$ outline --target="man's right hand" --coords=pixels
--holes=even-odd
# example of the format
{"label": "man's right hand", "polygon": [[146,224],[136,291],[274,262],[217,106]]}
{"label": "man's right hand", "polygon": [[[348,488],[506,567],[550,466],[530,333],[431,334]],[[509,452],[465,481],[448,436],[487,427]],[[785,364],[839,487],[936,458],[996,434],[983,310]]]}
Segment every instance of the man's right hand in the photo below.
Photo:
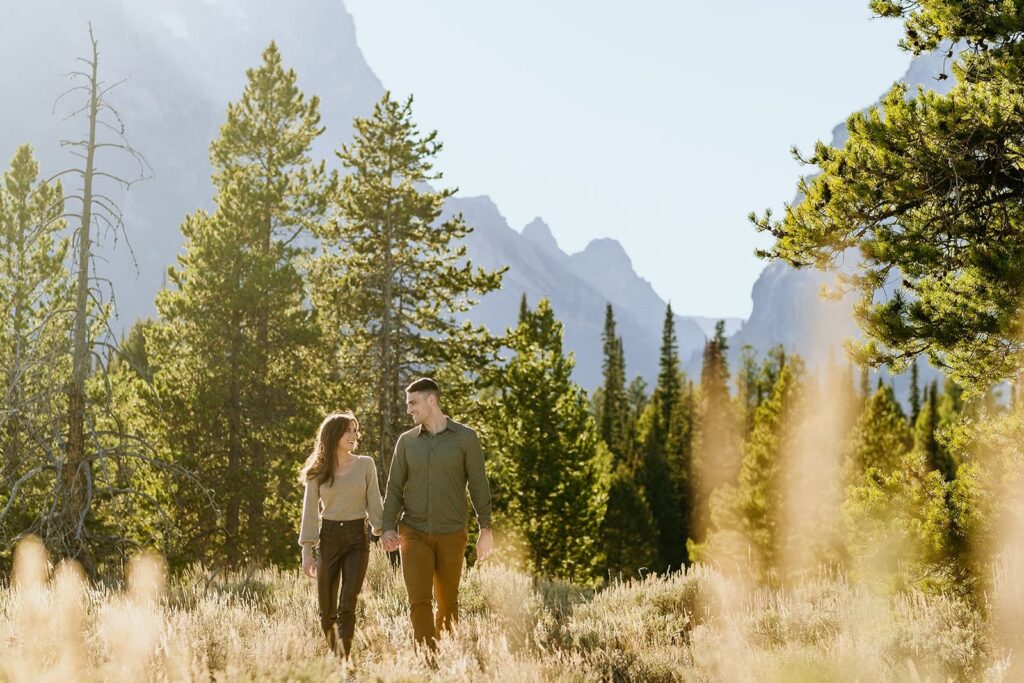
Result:
{"label": "man's right hand", "polygon": [[384,532],[381,538],[381,542],[385,551],[392,552],[399,549],[400,545],[400,537],[396,530],[390,530]]}

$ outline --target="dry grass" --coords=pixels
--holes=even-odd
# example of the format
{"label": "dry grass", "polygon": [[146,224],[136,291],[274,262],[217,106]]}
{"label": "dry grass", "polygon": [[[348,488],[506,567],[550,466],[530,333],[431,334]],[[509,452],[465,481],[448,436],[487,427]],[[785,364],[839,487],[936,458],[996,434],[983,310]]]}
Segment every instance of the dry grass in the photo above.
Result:
{"label": "dry grass", "polygon": [[135,561],[125,588],[89,587],[74,566],[60,565],[50,572],[40,546],[31,543],[20,546],[12,585],[0,588],[0,681],[260,680],[501,681],[685,680],[712,681],[874,681],[1013,680],[1013,652],[1005,643],[997,645],[980,613],[956,598],[913,593],[890,596],[873,595],[840,577],[821,575],[788,590],[749,589],[703,566],[686,573],[615,584],[595,594],[532,578],[499,565],[470,569],[463,582],[461,629],[456,637],[443,639],[433,665],[413,652],[402,581],[375,548],[359,610],[353,669],[347,671],[327,655],[320,638],[313,585],[296,571],[265,570],[210,579],[200,571],[187,572],[167,585],[158,559],[145,557]]}

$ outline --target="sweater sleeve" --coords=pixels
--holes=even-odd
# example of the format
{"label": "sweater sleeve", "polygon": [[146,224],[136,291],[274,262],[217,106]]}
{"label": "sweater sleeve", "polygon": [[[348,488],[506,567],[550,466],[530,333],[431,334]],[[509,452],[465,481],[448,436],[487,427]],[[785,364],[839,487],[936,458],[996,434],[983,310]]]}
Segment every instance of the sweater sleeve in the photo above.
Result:
{"label": "sweater sleeve", "polygon": [[374,535],[381,535],[383,531],[383,503],[378,483],[376,464],[372,459],[368,459],[366,467],[366,495],[368,519]]}
{"label": "sweater sleeve", "polygon": [[319,504],[319,486],[315,479],[307,479],[304,490],[302,516],[299,541],[304,550],[311,549],[319,542],[319,519],[320,515]]}

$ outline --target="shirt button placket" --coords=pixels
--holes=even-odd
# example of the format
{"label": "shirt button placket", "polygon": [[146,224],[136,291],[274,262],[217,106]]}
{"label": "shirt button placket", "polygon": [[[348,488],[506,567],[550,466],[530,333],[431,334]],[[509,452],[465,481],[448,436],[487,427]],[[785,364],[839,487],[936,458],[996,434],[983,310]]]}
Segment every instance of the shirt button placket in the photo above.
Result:
{"label": "shirt button placket", "polygon": [[434,442],[435,436],[432,434],[428,437],[429,441],[427,460],[427,534],[433,534],[432,518],[430,514],[431,501],[433,493],[432,488],[432,471],[431,464],[434,447]]}

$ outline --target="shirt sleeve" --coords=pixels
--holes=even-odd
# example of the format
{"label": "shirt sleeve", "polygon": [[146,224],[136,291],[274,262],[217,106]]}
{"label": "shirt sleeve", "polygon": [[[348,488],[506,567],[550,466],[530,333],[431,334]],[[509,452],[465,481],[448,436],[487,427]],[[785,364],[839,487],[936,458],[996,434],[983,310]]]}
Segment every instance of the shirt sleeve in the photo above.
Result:
{"label": "shirt sleeve", "polygon": [[484,467],[484,461],[478,437],[475,432],[471,432],[466,436],[465,453],[465,471],[471,500],[478,519],[479,528],[491,528],[491,497]]}
{"label": "shirt sleeve", "polygon": [[403,441],[400,437],[396,444],[387,480],[385,498],[383,504],[383,522],[382,527],[383,531],[396,531],[399,516],[404,506],[404,490],[408,474],[408,468]]}
{"label": "shirt sleeve", "polygon": [[314,547],[319,541],[319,486],[315,479],[311,478],[306,480],[303,500],[303,504],[299,543],[305,549]]}
{"label": "shirt sleeve", "polygon": [[376,468],[376,463],[371,459],[369,459],[366,466],[366,495],[368,519],[373,531],[374,535],[381,535],[383,528],[383,504],[378,483]]}

